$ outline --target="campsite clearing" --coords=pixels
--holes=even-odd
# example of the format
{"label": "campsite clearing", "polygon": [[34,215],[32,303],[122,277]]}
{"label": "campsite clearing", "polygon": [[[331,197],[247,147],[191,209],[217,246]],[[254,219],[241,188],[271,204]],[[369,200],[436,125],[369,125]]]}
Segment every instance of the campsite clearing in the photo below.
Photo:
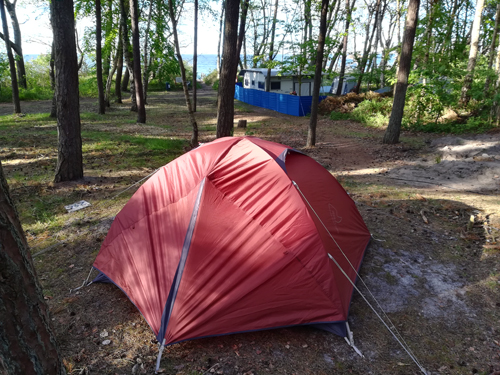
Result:
{"label": "campsite clearing", "polygon": [[[384,129],[367,128],[352,121],[333,121],[325,117],[319,120],[317,148],[304,149],[309,119],[293,117],[235,102],[235,124],[240,118],[249,121],[246,129],[235,128],[235,135],[251,135],[297,148],[315,159],[334,174],[353,199],[375,239],[368,248],[360,273],[368,286],[424,367],[433,374],[489,374],[500,369],[500,132],[458,137],[404,133],[400,145],[389,146],[380,144]],[[116,196],[129,186],[186,151],[190,128],[181,91],[149,94],[148,125],[137,125],[126,104],[113,106],[104,117],[94,114],[96,106],[93,100],[82,99],[82,121],[85,179],[74,183],[52,184],[57,151],[56,122],[48,117],[50,102],[24,102],[25,117],[10,116],[11,105],[0,104],[0,157],[30,245],[68,372],[75,374],[151,374],[158,350],[154,334],[135,307],[115,285],[94,284],[69,294],[69,289],[81,285],[88,273],[114,217],[129,199],[136,187]],[[166,347],[161,366],[166,374],[191,375],[212,374],[418,374],[418,369],[376,318],[359,295],[354,292],[349,318],[356,344],[366,358],[360,358],[339,336],[307,327],[285,328],[189,341]],[[200,90],[197,115],[201,143],[214,140],[216,118],[215,91]],[[63,207],[81,200],[89,201],[93,206],[68,214]]]}

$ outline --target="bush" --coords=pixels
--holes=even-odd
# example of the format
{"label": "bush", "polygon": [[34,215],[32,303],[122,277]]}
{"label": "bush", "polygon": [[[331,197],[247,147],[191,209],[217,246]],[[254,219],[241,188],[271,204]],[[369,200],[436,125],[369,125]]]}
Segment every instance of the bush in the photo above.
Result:
{"label": "bush", "polygon": [[375,127],[380,127],[388,125],[389,118],[392,110],[392,106],[393,98],[375,98],[372,100],[366,100],[358,104],[358,106],[353,110],[350,117],[368,126]]}
{"label": "bush", "polygon": [[215,81],[217,81],[217,70],[215,69],[211,72],[206,76],[205,75],[204,82],[206,84],[212,86],[214,85]]}

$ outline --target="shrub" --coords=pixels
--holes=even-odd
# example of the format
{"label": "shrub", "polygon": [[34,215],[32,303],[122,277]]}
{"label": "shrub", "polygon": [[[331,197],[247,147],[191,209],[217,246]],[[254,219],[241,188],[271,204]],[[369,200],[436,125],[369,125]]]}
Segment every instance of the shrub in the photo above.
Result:
{"label": "shrub", "polygon": [[358,106],[353,110],[350,117],[365,124],[372,127],[378,127],[387,126],[392,109],[392,98],[375,98],[372,100],[366,100],[358,104]]}

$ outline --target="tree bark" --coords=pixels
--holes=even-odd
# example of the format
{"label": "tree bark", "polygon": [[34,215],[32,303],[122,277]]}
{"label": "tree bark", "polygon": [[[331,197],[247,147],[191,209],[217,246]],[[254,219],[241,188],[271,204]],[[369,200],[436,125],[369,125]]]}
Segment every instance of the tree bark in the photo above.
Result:
{"label": "tree bark", "polygon": [[[495,58],[495,53],[498,36],[498,34],[500,26],[500,4],[497,5],[497,6],[495,18],[495,24],[489,53],[488,70],[491,70],[493,66],[493,62]],[[484,91],[486,94],[489,92],[489,88],[491,80],[491,76],[489,74],[486,79]]]}
{"label": "tree bark", "polygon": [[123,43],[123,39],[122,42],[122,58],[123,56],[122,62],[124,62],[126,67],[124,74],[123,73],[123,78],[121,82],[121,91],[126,92],[130,91],[128,89],[130,78],[130,74],[127,66],[126,66],[126,62],[124,57],[123,48],[124,50]]}
{"label": "tree bark", "polygon": [[[127,66],[127,70],[124,81],[128,84],[128,80],[131,79],[130,90],[130,95],[132,103],[130,110],[136,112],[138,111],[136,97],[135,93],[134,74],[134,70],[131,56],[130,55],[130,49],[127,22],[128,17],[124,3],[125,0],[119,0],[120,4],[121,17],[120,21],[121,21],[124,60]],[[127,86],[125,84],[125,91]],[[122,86],[123,89],[123,83]]]}
{"label": "tree bark", "polygon": [[271,32],[271,38],[269,54],[268,63],[268,67],[265,85],[265,90],[266,92],[270,92],[271,80],[271,64],[274,58],[274,45],[276,26],[277,17],[278,5],[278,0],[275,0],[273,19],[272,27]]}
{"label": "tree bark", "polygon": [[55,90],[57,110],[58,144],[58,158],[55,177],[55,182],[77,180],[83,177],[82,143],[81,136],[81,127],[79,109],[78,70],[76,51],[73,2],[69,0],[51,1],[51,22],[54,36],[56,85]]}
{"label": "tree bark", "polygon": [[392,111],[387,129],[383,139],[383,143],[390,144],[394,144],[399,142],[399,138],[403,114],[408,83],[408,78],[411,68],[411,63],[413,47],[418,20],[418,12],[420,4],[420,0],[410,0],[408,7],[404,34],[399,66]]}
{"label": "tree bark", "polygon": [[123,31],[120,26],[119,39],[116,53],[117,55],[117,62],[115,83],[115,87],[116,103],[122,103],[122,83],[123,61],[123,44],[121,32]]}
{"label": "tree bark", "polygon": [[149,68],[150,68],[148,59],[149,37],[151,21],[153,11],[153,7],[154,1],[150,0],[150,4],[147,24],[145,32],[144,45],[144,54],[143,77],[143,85],[144,103],[147,104],[147,93],[150,73]]}
{"label": "tree bark", "polygon": [[[244,42],[245,36],[246,22],[247,14],[249,6],[249,0],[244,0],[242,6],[239,25],[239,29],[237,43],[237,55],[239,60],[241,58],[240,57],[242,46]],[[245,64],[243,65],[246,65],[246,52],[245,55]]]}
{"label": "tree bark", "polygon": [[12,89],[12,93],[14,108],[14,113],[21,113],[21,110],[19,96],[19,91],[16,73],[15,63],[10,45],[9,32],[5,12],[4,1],[0,0],[0,9],[3,28],[4,33],[5,37],[6,48],[9,62],[11,81]]}
{"label": "tree bark", "polygon": [[222,2],[220,19],[219,34],[217,52],[217,76],[218,80],[220,78],[221,64],[220,58],[221,54],[221,44],[223,33],[223,26],[225,7],[226,9],[225,2],[227,0],[223,0]]}
{"label": "tree bark", "polygon": [[186,73],[184,65],[180,51],[177,29],[177,22],[175,16],[174,9],[175,11],[173,0],[169,0],[169,12],[172,25],[175,46],[181,72],[182,82],[185,99],[190,121],[193,131],[191,139],[191,145],[193,148],[198,146],[198,128],[194,113],[192,107],[187,85]]}
{"label": "tree bark", "polygon": [[102,35],[101,12],[101,0],[95,0],[96,24],[96,75],[98,90],[98,114],[105,114],[105,103],[103,81],[102,54],[102,48],[101,44],[102,40]]}
{"label": "tree bark", "polygon": [[320,27],[318,39],[318,44],[316,54],[316,66],[315,71],[313,92],[311,108],[311,114],[306,147],[311,147],[315,146],[316,138],[316,133],[319,99],[319,95],[322,77],[322,66],[326,33],[328,8],[329,0],[322,0],[320,23]]}
{"label": "tree bark", "polygon": [[226,10],[225,29],[223,53],[223,68],[220,75],[219,88],[219,95],[217,119],[217,138],[229,136],[233,135],[234,121],[234,103],[235,83],[238,57],[236,53],[238,24],[239,0],[226,0]]}
{"label": "tree bark", "polygon": [[467,72],[461,92],[460,105],[466,106],[470,100],[470,91],[472,86],[473,76],[477,58],[480,30],[482,16],[482,12],[484,7],[484,0],[477,0],[476,6],[476,10],[471,32],[471,41],[470,46],[469,59],[467,68]]}
{"label": "tree bark", "polygon": [[[105,92],[105,103],[107,107],[110,107],[110,102],[111,90],[112,80],[117,68],[120,52],[119,54],[121,36],[119,32],[118,39],[118,47],[117,47],[111,70],[108,74],[106,83]],[[119,87],[119,82],[118,84],[118,89]]]}
{"label": "tree bark", "polygon": [[5,0],[5,5],[10,16],[11,20],[14,37],[14,42],[18,48],[16,63],[17,68],[18,80],[19,86],[27,90],[27,80],[25,66],[24,58],[22,50],[22,39],[20,27],[15,8],[17,0],[15,0],[11,3],[9,0]]}
{"label": "tree bark", "polygon": [[57,114],[56,96],[55,93],[55,53],[54,42],[52,42],[51,47],[51,51],[50,68],[49,72],[51,83],[51,87],[53,91],[52,101],[51,108],[50,117],[52,118],[56,118]]}
{"label": "tree bark", "polygon": [[198,0],[194,0],[194,40],[193,63],[193,112],[196,112],[197,100],[197,59],[198,55],[197,54],[198,32]]}
{"label": "tree bark", "polygon": [[132,29],[133,53],[133,64],[134,74],[133,74],[138,115],[137,120],[138,123],[146,123],[146,112],[145,108],[143,88],[141,78],[140,45],[139,34],[138,17],[138,13],[137,0],[130,0],[130,10]]}
{"label": "tree bark", "polygon": [[103,80],[107,81],[111,68],[112,45],[114,38],[112,38],[113,24],[113,0],[105,0],[107,4],[105,15],[105,24],[104,22],[105,34],[104,52],[103,61]]}
{"label": "tree bark", "polygon": [[62,375],[66,374],[59,352],[54,333],[51,324],[49,309],[44,300],[42,289],[38,281],[37,276],[25,235],[7,185],[2,166],[0,161],[0,311],[0,373],[12,375],[43,375],[47,374]]}

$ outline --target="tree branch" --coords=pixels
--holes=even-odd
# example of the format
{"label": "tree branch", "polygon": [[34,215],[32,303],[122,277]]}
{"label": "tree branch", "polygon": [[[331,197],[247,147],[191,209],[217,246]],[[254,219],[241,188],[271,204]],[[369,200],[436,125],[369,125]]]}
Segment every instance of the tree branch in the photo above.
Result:
{"label": "tree branch", "polygon": [[[9,40],[11,47],[18,56],[22,56],[21,50],[20,50],[18,45],[13,42]],[[3,40],[5,40],[4,34],[0,32],[0,38]]]}

